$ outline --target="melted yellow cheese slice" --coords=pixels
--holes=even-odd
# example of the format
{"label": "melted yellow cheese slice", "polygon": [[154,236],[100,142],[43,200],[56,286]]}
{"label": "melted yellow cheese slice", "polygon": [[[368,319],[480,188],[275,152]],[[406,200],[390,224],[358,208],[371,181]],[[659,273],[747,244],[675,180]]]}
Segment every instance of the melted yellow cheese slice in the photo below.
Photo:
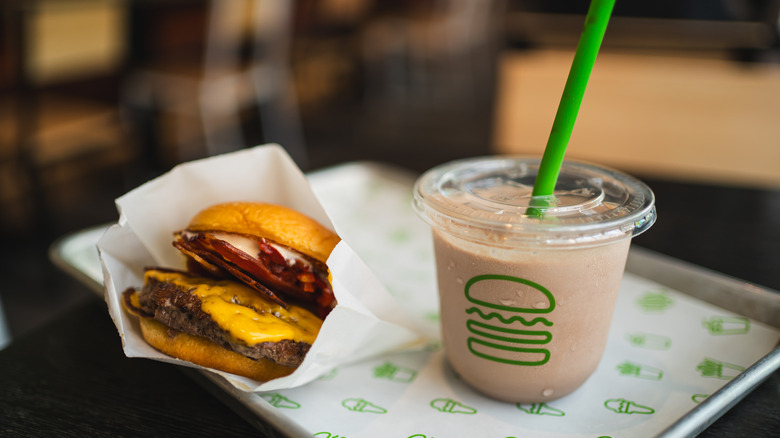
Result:
{"label": "melted yellow cheese slice", "polygon": [[179,273],[150,270],[145,273],[146,280],[153,278],[159,281],[171,283],[199,297],[202,303],[201,309],[211,317],[219,327],[225,330],[232,336],[250,346],[263,342],[277,342],[285,339],[313,344],[323,320],[301,307],[290,304],[287,309],[262,297],[257,291],[241,283],[228,280],[214,280],[189,276]]}

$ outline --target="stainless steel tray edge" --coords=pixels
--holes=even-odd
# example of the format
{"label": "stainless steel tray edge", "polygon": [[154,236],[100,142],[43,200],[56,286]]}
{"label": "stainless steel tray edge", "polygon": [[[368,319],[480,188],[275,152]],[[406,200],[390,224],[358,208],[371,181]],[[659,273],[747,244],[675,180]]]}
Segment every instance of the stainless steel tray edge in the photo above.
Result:
{"label": "stainless steel tray edge", "polygon": [[[743,315],[780,329],[780,292],[756,285],[676,259],[633,245],[630,251],[626,267],[627,271],[687,294],[698,299]],[[738,296],[734,291],[739,291]]]}
{"label": "stainless steel tray edge", "polygon": [[[639,247],[634,245],[630,252],[626,267],[627,271],[645,278],[651,278],[656,282],[704,301],[746,316],[774,327],[780,328],[780,293],[767,288],[756,285]],[[780,346],[768,353],[657,436],[663,438],[692,437],[702,432],[780,368]]]}
{"label": "stainless steel tray edge", "polygon": [[[780,293],[634,245],[630,251],[626,267],[627,271],[701,300],[743,315],[780,329]],[[712,423],[780,367],[780,348],[775,348],[737,377],[670,426],[660,436],[666,437],[694,436]],[[312,436],[292,420],[280,414],[258,394],[242,392],[212,373],[186,368],[181,368],[189,375],[267,436],[282,437]],[[97,294],[103,297],[103,283],[96,243],[109,224],[105,224],[68,234],[59,239],[50,247],[49,257],[56,266],[83,283]],[[369,162],[359,164],[381,177],[400,181],[407,185],[413,183],[413,177],[394,168]],[[358,164],[348,164],[340,167],[354,166]]]}
{"label": "stainless steel tray edge", "polygon": [[[636,246],[630,249],[626,270],[702,300],[747,316],[774,327],[780,327],[780,293]],[[780,369],[780,346],[770,352],[659,435],[665,438],[694,436],[704,430],[748,394],[773,373]],[[297,424],[276,412],[256,394],[242,392],[223,381],[219,376],[206,372],[185,369],[190,376],[260,430],[274,437],[284,437],[311,436]],[[102,225],[66,235],[56,241],[49,250],[51,260],[56,266],[83,283],[98,295],[103,296],[103,285],[95,270],[85,270],[83,265],[98,261],[96,241],[108,225]],[[75,247],[68,246],[79,240]]]}

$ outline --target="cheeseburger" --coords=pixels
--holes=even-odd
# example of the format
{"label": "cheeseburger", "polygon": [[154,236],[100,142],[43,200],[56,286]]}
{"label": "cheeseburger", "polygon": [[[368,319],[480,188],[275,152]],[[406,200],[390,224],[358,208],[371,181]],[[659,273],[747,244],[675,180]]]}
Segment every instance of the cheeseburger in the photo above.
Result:
{"label": "cheeseburger", "polygon": [[300,364],[316,338],[324,318],[336,304],[325,262],[339,240],[338,236],[312,219],[294,210],[274,204],[237,202],[214,205],[198,213],[184,230],[175,232],[173,245],[187,257],[187,271],[154,268],[146,269],[143,288],[127,290],[123,296],[124,305],[130,313],[139,317],[142,334],[149,344],[166,354],[204,366],[264,381],[290,374]]}

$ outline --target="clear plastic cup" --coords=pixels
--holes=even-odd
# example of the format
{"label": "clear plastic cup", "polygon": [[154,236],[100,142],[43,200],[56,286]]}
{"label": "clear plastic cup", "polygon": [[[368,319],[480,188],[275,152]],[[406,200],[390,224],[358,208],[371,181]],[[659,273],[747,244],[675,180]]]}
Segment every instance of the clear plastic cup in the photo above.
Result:
{"label": "clear plastic cup", "polygon": [[429,170],[416,181],[414,192],[414,206],[419,215],[432,226],[440,301],[443,342],[448,361],[464,381],[485,394],[501,400],[527,403],[544,402],[567,395],[583,384],[595,370],[603,354],[632,236],[645,232],[655,221],[654,193],[643,183],[623,173],[586,163],[564,162],[553,196],[532,198],[531,193],[540,162],[539,158],[485,157],[451,162]]}

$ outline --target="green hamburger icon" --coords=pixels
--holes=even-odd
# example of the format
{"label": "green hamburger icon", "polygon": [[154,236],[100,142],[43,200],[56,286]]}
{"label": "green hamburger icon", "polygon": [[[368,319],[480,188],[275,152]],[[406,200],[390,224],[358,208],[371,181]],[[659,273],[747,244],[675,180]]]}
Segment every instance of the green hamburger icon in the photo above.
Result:
{"label": "green hamburger icon", "polygon": [[550,358],[550,350],[541,347],[552,340],[552,334],[544,327],[551,327],[554,323],[538,314],[548,314],[555,309],[555,300],[553,294],[543,286],[526,279],[505,275],[486,274],[473,277],[466,284],[464,289],[465,297],[473,306],[465,310],[471,316],[466,322],[466,326],[471,335],[467,339],[469,351],[476,356],[489,360],[506,364],[522,366],[538,366],[547,363]]}

